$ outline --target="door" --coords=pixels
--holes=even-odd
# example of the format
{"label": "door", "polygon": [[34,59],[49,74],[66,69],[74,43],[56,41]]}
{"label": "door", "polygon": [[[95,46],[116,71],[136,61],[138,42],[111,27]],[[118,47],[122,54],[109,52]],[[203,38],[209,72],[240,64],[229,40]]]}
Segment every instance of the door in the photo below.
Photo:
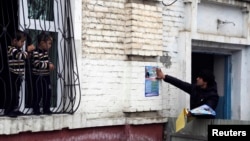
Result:
{"label": "door", "polygon": [[219,94],[219,101],[218,106],[216,110],[217,115],[216,118],[223,119],[231,119],[231,56],[229,55],[223,55],[219,56],[216,56],[215,59],[215,71],[217,71],[214,75],[218,78],[223,78],[223,80],[218,80],[219,82],[218,86]]}

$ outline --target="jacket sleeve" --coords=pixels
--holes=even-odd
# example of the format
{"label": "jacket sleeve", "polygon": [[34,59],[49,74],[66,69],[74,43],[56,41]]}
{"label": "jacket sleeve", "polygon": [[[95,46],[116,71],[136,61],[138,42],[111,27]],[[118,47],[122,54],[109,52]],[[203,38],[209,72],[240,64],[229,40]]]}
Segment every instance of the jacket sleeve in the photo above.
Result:
{"label": "jacket sleeve", "polygon": [[25,51],[19,50],[21,49],[17,49],[14,47],[9,47],[8,54],[12,55],[15,60],[22,60],[27,59],[28,55],[29,54]]}
{"label": "jacket sleeve", "polygon": [[207,101],[206,104],[211,107],[211,108],[215,110],[218,104],[219,98],[218,94],[216,93],[215,93],[211,94],[211,95]]}
{"label": "jacket sleeve", "polygon": [[164,81],[169,83],[175,86],[188,93],[191,94],[192,88],[192,84],[185,82],[172,76],[168,75],[166,75]]}
{"label": "jacket sleeve", "polygon": [[40,70],[48,70],[49,68],[49,63],[50,63],[47,58],[48,58],[48,55],[46,54],[39,55],[39,52],[38,51],[34,51],[33,54],[33,67]]}

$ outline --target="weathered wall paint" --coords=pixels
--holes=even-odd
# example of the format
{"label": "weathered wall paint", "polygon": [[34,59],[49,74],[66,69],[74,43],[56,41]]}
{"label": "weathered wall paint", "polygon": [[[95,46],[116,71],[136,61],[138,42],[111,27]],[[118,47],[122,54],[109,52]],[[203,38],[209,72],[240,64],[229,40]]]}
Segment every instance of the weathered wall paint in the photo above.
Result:
{"label": "weathered wall paint", "polygon": [[14,135],[1,135],[0,137],[0,141],[54,141],[161,141],[163,140],[163,136],[164,124],[152,124],[150,125],[126,125],[122,126],[102,127],[89,128],[81,129],[77,129],[73,130],[65,129],[59,131],[41,132],[31,133],[33,132],[26,132]]}

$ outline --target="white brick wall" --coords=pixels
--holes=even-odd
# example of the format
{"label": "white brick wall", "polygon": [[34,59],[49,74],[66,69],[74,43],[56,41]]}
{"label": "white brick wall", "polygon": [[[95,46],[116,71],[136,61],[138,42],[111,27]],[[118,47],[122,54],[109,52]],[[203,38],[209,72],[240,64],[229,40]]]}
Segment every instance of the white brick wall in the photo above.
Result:
{"label": "white brick wall", "polygon": [[[163,7],[163,46],[164,50],[166,53],[171,59],[171,63],[166,63],[169,65],[162,67],[163,71],[168,74],[174,76],[183,80],[187,80],[186,79],[187,76],[183,73],[192,68],[185,68],[186,64],[186,61],[191,59],[187,57],[189,56],[184,56],[180,53],[185,53],[186,49],[183,50],[183,43],[182,45],[183,40],[180,36],[180,32],[183,32],[185,27],[185,22],[186,22],[184,17],[187,16],[185,12],[185,6],[183,2],[184,1],[176,1],[175,3],[170,6],[167,6]],[[184,107],[188,107],[189,102],[188,100],[189,96],[182,91],[175,87],[164,82],[162,84],[162,93],[165,94],[163,98],[165,99],[166,103],[167,104],[162,106],[164,106],[163,111],[164,114],[170,116],[177,116]],[[191,43],[190,46],[191,48]]]}
{"label": "white brick wall", "polygon": [[[145,75],[145,66],[156,66],[163,67],[161,63],[155,62],[139,61],[127,61],[127,54],[131,54],[141,56],[162,56],[163,27],[173,26],[172,34],[176,35],[180,24],[176,24],[164,23],[162,17],[162,7],[154,5],[146,5],[138,3],[128,3],[124,0],[110,2],[99,0],[93,1],[83,0],[82,39],[83,58],[81,59],[80,70],[82,93],[82,98],[79,113],[84,113],[86,121],[86,126],[100,126],[122,124],[127,123],[136,124],[153,123],[166,122],[168,116],[176,114],[175,106],[177,95],[171,96],[168,92],[179,92],[173,88],[164,90],[160,88],[160,95],[153,97],[145,97]],[[125,118],[124,112],[132,113],[135,112],[154,112],[155,110],[157,114],[153,113],[154,116],[135,117]],[[161,82],[161,86],[169,86]],[[173,60],[176,60],[177,56],[173,56]],[[172,40],[173,44],[177,40]],[[180,22],[179,17],[175,16]],[[126,7],[130,9],[125,10]],[[133,50],[126,50],[129,48]],[[171,67],[175,69],[177,67]]]}
{"label": "white brick wall", "polygon": [[[161,83],[160,94],[158,97],[144,97],[144,67],[149,65],[161,67],[165,73],[175,76],[186,81],[190,81],[191,67],[190,63],[191,55],[191,38],[206,40],[219,41],[233,43],[239,43],[243,39],[232,38],[213,35],[200,34],[197,36],[195,28],[197,28],[195,23],[190,23],[186,20],[195,20],[195,5],[198,1],[191,1],[193,7],[188,7],[181,1],[176,1],[173,5],[166,7],[159,7],[146,5],[139,3],[127,3],[123,0],[113,2],[99,1],[89,1],[85,0],[83,4],[85,7],[83,11],[83,57],[80,72],[81,77],[82,95],[81,111],[85,114],[87,126],[90,126],[110,124],[110,125],[121,124],[125,122],[140,124],[143,123],[151,123],[164,121],[164,118],[171,116],[177,116],[182,108],[188,107],[189,101],[189,96],[185,93],[175,87],[163,82]],[[133,61],[127,61],[127,54],[142,56],[161,56],[158,51],[162,51],[162,44],[164,53],[171,58],[167,66],[159,62]],[[159,120],[155,121],[147,117],[125,118],[124,112],[134,112],[155,111],[159,111],[161,117]],[[125,12],[124,8],[131,8]],[[192,8],[190,12],[187,8]],[[104,121],[108,119],[108,124]],[[130,19],[138,19],[134,20],[127,21]],[[126,28],[127,25],[132,28]],[[128,31],[134,31],[132,34]]]}
{"label": "white brick wall", "polygon": [[126,36],[126,54],[130,55],[151,56],[161,56],[162,54],[162,8],[155,5],[150,5],[140,2],[142,3],[137,3],[129,2],[131,3],[126,3],[127,18],[126,25],[127,29]]}
{"label": "white brick wall", "polygon": [[86,119],[91,118],[120,117],[124,117],[124,111],[131,112],[139,111],[143,111],[162,110],[163,101],[161,95],[156,97],[145,97],[145,77],[145,68],[144,67],[148,65],[159,65],[155,63],[141,62],[129,62],[125,61],[103,60],[105,61],[97,60],[89,60],[85,59],[83,62],[80,73],[82,77],[81,76],[82,98],[81,107],[81,111],[86,113]]}
{"label": "white brick wall", "polygon": [[83,43],[83,55],[87,57],[93,58],[118,59],[126,59],[126,55],[154,56],[162,55],[162,12],[161,7],[154,6],[136,3],[126,3],[126,1],[117,1],[113,2],[101,1],[95,1],[83,0],[83,12],[82,27],[83,31],[82,35]]}
{"label": "white brick wall", "polygon": [[124,6],[125,0],[108,1],[96,0],[91,1],[89,0],[83,0],[82,19],[82,40],[83,38],[82,45],[83,55],[84,57],[100,59],[115,59],[122,60],[126,59],[124,47],[124,41],[126,37],[125,34],[125,26],[126,14],[124,10]]}
{"label": "white brick wall", "polygon": [[[36,116],[19,117],[15,119],[4,118],[0,120],[0,134],[13,134],[22,131],[34,131],[55,130],[65,128],[80,128],[111,125],[132,124],[159,123],[166,122],[168,116],[176,116],[179,112],[178,102],[180,97],[183,97],[183,92],[163,82],[160,82],[160,95],[153,97],[145,97],[144,86],[145,88],[145,80],[144,76],[145,66],[158,66],[162,68],[164,72],[182,78],[186,78],[183,67],[186,58],[179,51],[184,47],[178,48],[179,35],[179,31],[184,29],[184,5],[182,1],[178,1],[170,7],[161,7],[131,3],[127,6],[134,9],[128,12],[132,14],[130,18],[136,18],[138,21],[125,22],[128,20],[127,14],[125,9],[127,0],[114,0],[110,1],[102,0],[82,0],[82,22],[81,31],[75,28],[76,32],[81,32],[80,50],[77,45],[78,55],[78,63],[81,86],[81,103],[79,109],[74,115],[70,115]],[[153,62],[141,61],[128,61],[128,56],[127,48],[131,48],[130,55],[145,56],[162,56],[162,50],[171,57],[171,66],[165,66],[157,61]],[[125,117],[124,112],[149,112],[151,116]],[[134,25],[128,29],[125,25]],[[134,33],[127,33],[132,30]],[[7,129],[4,127],[11,127]]]}

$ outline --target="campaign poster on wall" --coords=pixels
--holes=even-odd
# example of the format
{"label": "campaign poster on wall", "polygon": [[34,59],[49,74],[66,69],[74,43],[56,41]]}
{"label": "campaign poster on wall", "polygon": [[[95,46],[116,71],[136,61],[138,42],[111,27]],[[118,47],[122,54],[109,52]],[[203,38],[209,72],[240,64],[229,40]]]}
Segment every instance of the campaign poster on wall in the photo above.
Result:
{"label": "campaign poster on wall", "polygon": [[156,78],[156,68],[158,67],[154,66],[145,66],[145,96],[147,97],[154,96],[158,96],[159,94],[159,82]]}

